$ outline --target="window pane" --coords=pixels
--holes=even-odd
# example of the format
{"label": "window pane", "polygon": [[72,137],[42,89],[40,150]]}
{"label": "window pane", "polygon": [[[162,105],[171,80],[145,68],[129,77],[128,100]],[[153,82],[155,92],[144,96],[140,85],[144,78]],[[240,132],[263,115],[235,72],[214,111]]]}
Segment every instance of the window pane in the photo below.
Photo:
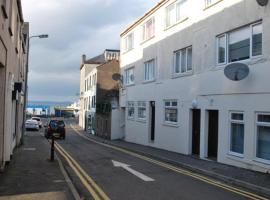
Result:
{"label": "window pane", "polygon": [[252,35],[252,56],[255,56],[262,55],[262,24],[258,24],[258,25],[253,26]]}
{"label": "window pane", "polygon": [[270,127],[258,126],[257,146],[257,152],[256,156],[263,159],[270,160]]}
{"label": "window pane", "polygon": [[165,121],[170,122],[177,122],[177,109],[173,108],[166,108],[165,111]]}
{"label": "window pane", "polygon": [[144,68],[145,80],[154,80],[155,76],[155,62],[156,61],[152,60],[147,62],[143,65],[145,66]]}
{"label": "window pane", "polygon": [[187,52],[188,50],[187,59],[187,70],[190,71],[192,70],[192,48],[188,48]]}
{"label": "window pane", "polygon": [[187,2],[189,1],[185,0],[182,0],[176,4],[176,21],[180,21],[186,18],[187,16],[187,10],[188,12],[187,4],[188,6]]}
{"label": "window pane", "polygon": [[165,102],[165,106],[170,106],[170,102]]}
{"label": "window pane", "polygon": [[270,115],[258,115],[258,122],[261,122],[270,123]]}
{"label": "window pane", "polygon": [[234,120],[239,120],[243,121],[244,117],[242,113],[232,113],[231,115],[231,119]]}
{"label": "window pane", "polygon": [[175,16],[175,4],[173,4],[169,6],[166,8],[166,25],[167,27],[173,25],[175,22],[176,17]]}
{"label": "window pane", "polygon": [[182,73],[186,72],[186,49],[185,49],[181,51],[181,71]]}
{"label": "window pane", "polygon": [[173,101],[175,102],[172,102],[172,106],[177,106],[177,102]]}
{"label": "window pane", "polygon": [[141,107],[139,108],[138,109],[138,118],[145,119],[146,117],[146,108],[145,107]]}
{"label": "window pane", "polygon": [[238,153],[243,154],[244,150],[244,125],[242,124],[238,124],[232,123],[231,126],[231,151],[234,152]]}
{"label": "window pane", "polygon": [[226,48],[226,40],[225,36],[221,36],[223,37],[218,38],[218,63],[224,63],[225,61],[225,56],[226,54],[225,55],[226,50],[225,52]]}
{"label": "window pane", "polygon": [[233,62],[248,59],[250,56],[250,38],[249,33],[250,35],[249,27],[247,27],[233,32],[229,34],[229,62]]}
{"label": "window pane", "polygon": [[175,65],[174,72],[176,73],[180,73],[180,52],[179,51],[175,53]]}

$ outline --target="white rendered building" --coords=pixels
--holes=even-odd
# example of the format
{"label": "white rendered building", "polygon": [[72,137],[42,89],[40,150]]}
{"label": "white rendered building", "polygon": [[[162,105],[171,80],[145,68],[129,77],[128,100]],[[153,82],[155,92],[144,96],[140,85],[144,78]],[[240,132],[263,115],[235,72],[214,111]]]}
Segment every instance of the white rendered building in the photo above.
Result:
{"label": "white rendered building", "polygon": [[[270,89],[269,85],[270,63],[270,2],[265,6],[260,6],[256,0],[164,0],[135,22],[121,34],[121,72],[124,78],[124,85],[120,97],[120,105],[125,111],[125,140],[131,142],[155,147],[188,155],[197,155],[203,159],[212,159],[222,163],[265,172],[270,171]],[[247,65],[249,69],[249,74],[245,79],[238,81],[229,80],[224,74],[225,67],[229,64],[238,62]]]}

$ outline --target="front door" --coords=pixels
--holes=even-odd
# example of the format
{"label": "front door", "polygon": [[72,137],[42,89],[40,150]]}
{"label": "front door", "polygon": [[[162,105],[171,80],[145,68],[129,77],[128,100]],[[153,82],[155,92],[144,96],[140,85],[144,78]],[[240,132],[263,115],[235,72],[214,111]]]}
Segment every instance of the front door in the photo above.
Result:
{"label": "front door", "polygon": [[197,109],[193,109],[195,110],[192,110],[192,154],[197,155],[201,154],[200,153],[200,128],[201,114],[201,110]]}
{"label": "front door", "polygon": [[207,112],[209,112],[209,116],[208,133],[208,158],[216,160],[215,159],[217,158],[218,144],[218,123],[219,115],[218,110],[211,110]]}
{"label": "front door", "polygon": [[150,109],[151,107],[150,112],[151,125],[150,130],[150,137],[151,141],[154,141],[155,139],[155,101],[151,101],[150,104]]}

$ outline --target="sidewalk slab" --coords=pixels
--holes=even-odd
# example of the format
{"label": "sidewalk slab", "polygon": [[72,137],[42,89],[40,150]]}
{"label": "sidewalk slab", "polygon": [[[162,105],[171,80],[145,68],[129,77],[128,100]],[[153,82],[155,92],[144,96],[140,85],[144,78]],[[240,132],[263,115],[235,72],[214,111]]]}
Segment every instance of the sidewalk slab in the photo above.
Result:
{"label": "sidewalk slab", "polygon": [[143,155],[166,162],[171,164],[176,165],[189,170],[208,176],[226,183],[247,189],[263,196],[270,197],[270,174],[267,174],[250,170],[223,164],[213,161],[200,159],[196,157],[181,154],[151,147],[127,142],[122,140],[116,140],[112,141],[101,138],[98,137],[85,132],[78,126],[75,127],[90,138],[100,142],[109,144],[129,150],[139,154]]}
{"label": "sidewalk slab", "polygon": [[50,199],[69,200],[74,199],[72,195],[61,171],[57,159],[53,162],[49,161],[50,155],[50,146],[47,140],[37,132],[26,132],[24,139],[24,145],[16,149],[14,153],[13,158],[6,168],[4,173],[0,174],[0,199],[31,199],[31,197],[36,197],[34,199]]}

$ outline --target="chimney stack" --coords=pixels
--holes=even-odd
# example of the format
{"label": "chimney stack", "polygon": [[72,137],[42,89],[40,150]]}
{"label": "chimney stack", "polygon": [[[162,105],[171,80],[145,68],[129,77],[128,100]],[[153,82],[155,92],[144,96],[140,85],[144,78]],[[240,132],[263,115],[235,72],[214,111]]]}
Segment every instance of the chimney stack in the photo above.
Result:
{"label": "chimney stack", "polygon": [[86,55],[84,54],[83,53],[81,63],[82,65],[85,64],[86,60]]}

